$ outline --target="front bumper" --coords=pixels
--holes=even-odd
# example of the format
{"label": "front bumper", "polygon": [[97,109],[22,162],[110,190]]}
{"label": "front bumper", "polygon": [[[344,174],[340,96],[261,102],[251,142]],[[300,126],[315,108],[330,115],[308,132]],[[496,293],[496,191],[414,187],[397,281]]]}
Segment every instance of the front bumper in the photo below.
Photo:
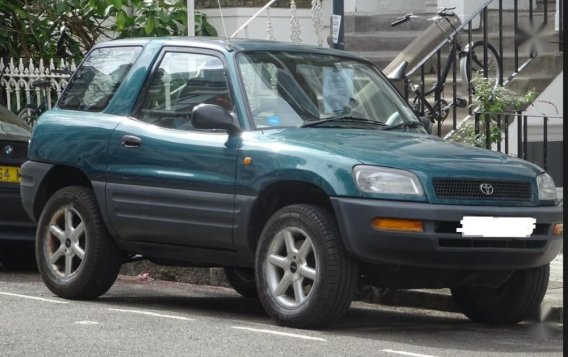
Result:
{"label": "front bumper", "polygon": [[[349,253],[357,259],[378,264],[389,264],[442,269],[469,269],[513,270],[530,268],[547,264],[559,253],[563,245],[563,236],[552,236],[553,223],[562,223],[562,207],[554,206],[522,207],[468,206],[435,204],[335,197],[331,199],[338,221],[344,245]],[[464,216],[532,217],[536,219],[536,227],[530,238],[465,238],[455,230]],[[371,225],[372,220],[377,217],[424,220],[424,233],[416,233],[381,231],[374,229]]]}

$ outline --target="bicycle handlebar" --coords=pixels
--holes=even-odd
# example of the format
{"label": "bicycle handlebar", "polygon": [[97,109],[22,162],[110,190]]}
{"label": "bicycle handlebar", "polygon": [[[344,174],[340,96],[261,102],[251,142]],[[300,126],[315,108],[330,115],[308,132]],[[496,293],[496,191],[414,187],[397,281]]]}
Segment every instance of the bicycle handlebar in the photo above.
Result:
{"label": "bicycle handlebar", "polygon": [[399,25],[410,20],[413,15],[412,13],[409,13],[397,19],[393,22],[391,23],[391,27],[394,27]]}
{"label": "bicycle handlebar", "polygon": [[456,7],[453,7],[449,8],[445,7],[437,10],[436,14],[439,16],[443,16],[444,17],[449,16],[453,16],[455,15],[454,11],[451,11],[456,9]]}

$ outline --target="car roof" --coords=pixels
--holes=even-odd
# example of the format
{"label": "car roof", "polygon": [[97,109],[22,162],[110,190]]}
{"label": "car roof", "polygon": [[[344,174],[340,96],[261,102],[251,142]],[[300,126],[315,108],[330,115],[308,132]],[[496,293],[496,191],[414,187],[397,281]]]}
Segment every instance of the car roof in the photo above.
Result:
{"label": "car roof", "polygon": [[244,39],[240,38],[228,40],[224,38],[214,37],[186,37],[168,37],[146,38],[137,38],[113,40],[96,45],[95,48],[119,45],[133,45],[146,46],[152,44],[163,46],[192,46],[206,48],[216,50],[223,52],[242,51],[284,51],[307,52],[333,55],[353,58],[356,59],[365,59],[353,53],[329,48],[287,42],[253,39]]}

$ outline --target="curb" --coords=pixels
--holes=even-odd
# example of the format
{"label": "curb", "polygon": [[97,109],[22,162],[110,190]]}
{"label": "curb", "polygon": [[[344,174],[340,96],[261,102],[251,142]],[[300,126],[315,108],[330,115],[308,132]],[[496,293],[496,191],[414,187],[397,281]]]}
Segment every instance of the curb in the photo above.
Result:
{"label": "curb", "polygon": [[[371,286],[364,286],[357,289],[354,300],[368,303],[425,309],[449,312],[460,313],[451,296],[449,289],[433,289],[429,290],[417,289],[400,289],[378,288]],[[148,261],[137,262],[124,264],[119,274],[139,277],[143,279],[150,279],[170,281],[193,284],[227,287],[231,287],[226,279],[222,268],[199,268],[169,267],[156,265]],[[563,306],[553,306],[546,312],[545,322],[563,323]]]}

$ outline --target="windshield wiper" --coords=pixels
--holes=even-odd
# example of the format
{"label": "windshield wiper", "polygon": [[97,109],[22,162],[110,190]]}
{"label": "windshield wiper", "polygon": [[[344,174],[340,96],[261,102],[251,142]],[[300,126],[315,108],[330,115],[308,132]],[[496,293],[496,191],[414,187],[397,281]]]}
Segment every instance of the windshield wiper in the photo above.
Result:
{"label": "windshield wiper", "polygon": [[424,125],[422,122],[416,121],[406,121],[408,122],[404,122],[397,124],[384,127],[383,130],[389,130],[401,128],[410,129],[418,127],[416,126],[420,126],[424,127]]}
{"label": "windshield wiper", "polygon": [[355,117],[351,116],[342,116],[340,117],[335,117],[318,120],[305,122],[298,127],[302,127],[300,128],[317,126],[324,123],[335,122],[337,121],[342,122],[362,123],[383,126],[387,126],[384,123],[368,119]]}

